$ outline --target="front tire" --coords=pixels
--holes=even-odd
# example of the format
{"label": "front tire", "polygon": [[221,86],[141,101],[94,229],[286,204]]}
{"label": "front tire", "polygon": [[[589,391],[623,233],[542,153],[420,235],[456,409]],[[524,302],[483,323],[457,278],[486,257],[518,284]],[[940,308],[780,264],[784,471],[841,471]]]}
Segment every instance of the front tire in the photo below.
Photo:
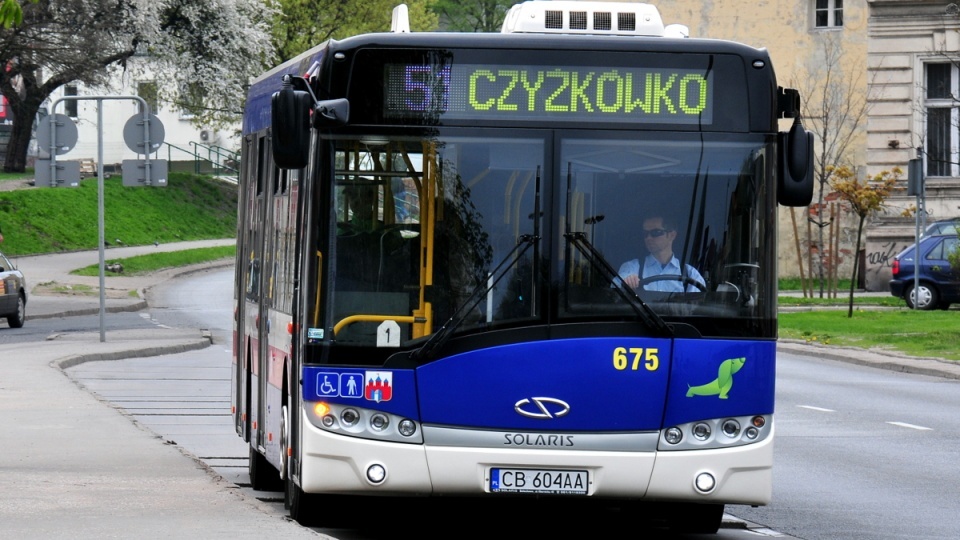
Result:
{"label": "front tire", "polygon": [[912,309],[925,310],[932,310],[937,308],[940,302],[937,289],[926,283],[921,282],[915,292],[912,283],[908,288],[905,295],[906,304]]}
{"label": "front tire", "polygon": [[26,301],[23,293],[18,294],[17,309],[16,313],[7,317],[7,321],[10,328],[22,328],[25,322],[25,305]]}
{"label": "front tire", "polygon": [[251,445],[249,448],[249,463],[248,468],[250,479],[252,489],[259,491],[281,491],[283,488],[277,469],[269,463],[265,457],[261,454]]}
{"label": "front tire", "polygon": [[677,504],[672,506],[668,521],[668,525],[671,531],[683,534],[716,534],[721,526],[724,510],[724,504]]}

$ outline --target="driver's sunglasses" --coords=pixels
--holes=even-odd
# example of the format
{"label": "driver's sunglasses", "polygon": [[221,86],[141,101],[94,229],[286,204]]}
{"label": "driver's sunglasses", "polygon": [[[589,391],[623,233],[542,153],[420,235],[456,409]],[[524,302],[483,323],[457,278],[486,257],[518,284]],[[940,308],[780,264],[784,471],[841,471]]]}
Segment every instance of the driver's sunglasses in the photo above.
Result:
{"label": "driver's sunglasses", "polygon": [[648,237],[660,237],[667,233],[667,229],[659,228],[655,228],[657,229],[652,229],[648,230],[644,229],[643,233],[645,238]]}

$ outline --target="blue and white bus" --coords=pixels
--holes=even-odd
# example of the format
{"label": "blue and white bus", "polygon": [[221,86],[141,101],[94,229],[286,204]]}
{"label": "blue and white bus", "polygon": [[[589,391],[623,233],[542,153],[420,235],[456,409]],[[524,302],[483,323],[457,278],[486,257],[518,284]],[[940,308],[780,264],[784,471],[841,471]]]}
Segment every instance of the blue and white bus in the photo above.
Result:
{"label": "blue and white bus", "polygon": [[[676,530],[716,532],[726,504],[764,505],[771,498],[777,323],[777,206],[809,204],[812,193],[812,143],[799,121],[798,92],[778,87],[767,51],[731,42],[687,38],[685,27],[664,26],[656,9],[647,4],[533,1],[513,7],[500,34],[409,33],[395,11],[395,31],[326,42],[261,76],[251,87],[244,121],[237,274],[233,404],[237,431],[250,444],[250,479],[257,490],[283,485],[291,516],[304,523],[330,523],[345,497],[581,498],[635,506],[656,505]],[[672,261],[631,287],[623,263],[645,261],[648,240],[670,241]],[[793,119],[791,129],[780,131],[780,119]]]}

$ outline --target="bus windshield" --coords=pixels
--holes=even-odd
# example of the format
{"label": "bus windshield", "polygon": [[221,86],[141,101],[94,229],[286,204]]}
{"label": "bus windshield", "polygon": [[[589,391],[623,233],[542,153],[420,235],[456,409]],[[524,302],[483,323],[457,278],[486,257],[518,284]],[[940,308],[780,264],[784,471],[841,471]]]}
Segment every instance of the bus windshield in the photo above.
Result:
{"label": "bus windshield", "polygon": [[[451,323],[459,333],[511,326],[637,318],[636,303],[644,302],[661,317],[704,318],[703,334],[720,336],[740,331],[731,319],[771,319],[773,287],[770,269],[761,268],[759,255],[773,229],[768,216],[758,215],[756,199],[770,196],[763,188],[769,167],[770,142],[759,136],[651,133],[642,140],[583,131],[489,130],[449,130],[427,138],[375,136],[347,137],[335,139],[332,287],[331,325],[338,345],[406,347]],[[668,243],[670,257],[650,276],[649,242]]]}

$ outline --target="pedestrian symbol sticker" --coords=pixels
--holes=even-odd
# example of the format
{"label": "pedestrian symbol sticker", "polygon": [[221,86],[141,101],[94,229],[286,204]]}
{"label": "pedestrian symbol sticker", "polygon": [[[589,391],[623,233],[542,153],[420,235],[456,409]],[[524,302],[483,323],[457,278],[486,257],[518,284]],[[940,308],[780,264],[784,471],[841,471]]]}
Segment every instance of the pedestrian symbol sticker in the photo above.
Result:
{"label": "pedestrian symbol sticker", "polygon": [[361,389],[362,383],[361,375],[358,373],[346,373],[340,375],[340,387],[341,391],[340,396],[346,398],[358,398],[362,397]]}

